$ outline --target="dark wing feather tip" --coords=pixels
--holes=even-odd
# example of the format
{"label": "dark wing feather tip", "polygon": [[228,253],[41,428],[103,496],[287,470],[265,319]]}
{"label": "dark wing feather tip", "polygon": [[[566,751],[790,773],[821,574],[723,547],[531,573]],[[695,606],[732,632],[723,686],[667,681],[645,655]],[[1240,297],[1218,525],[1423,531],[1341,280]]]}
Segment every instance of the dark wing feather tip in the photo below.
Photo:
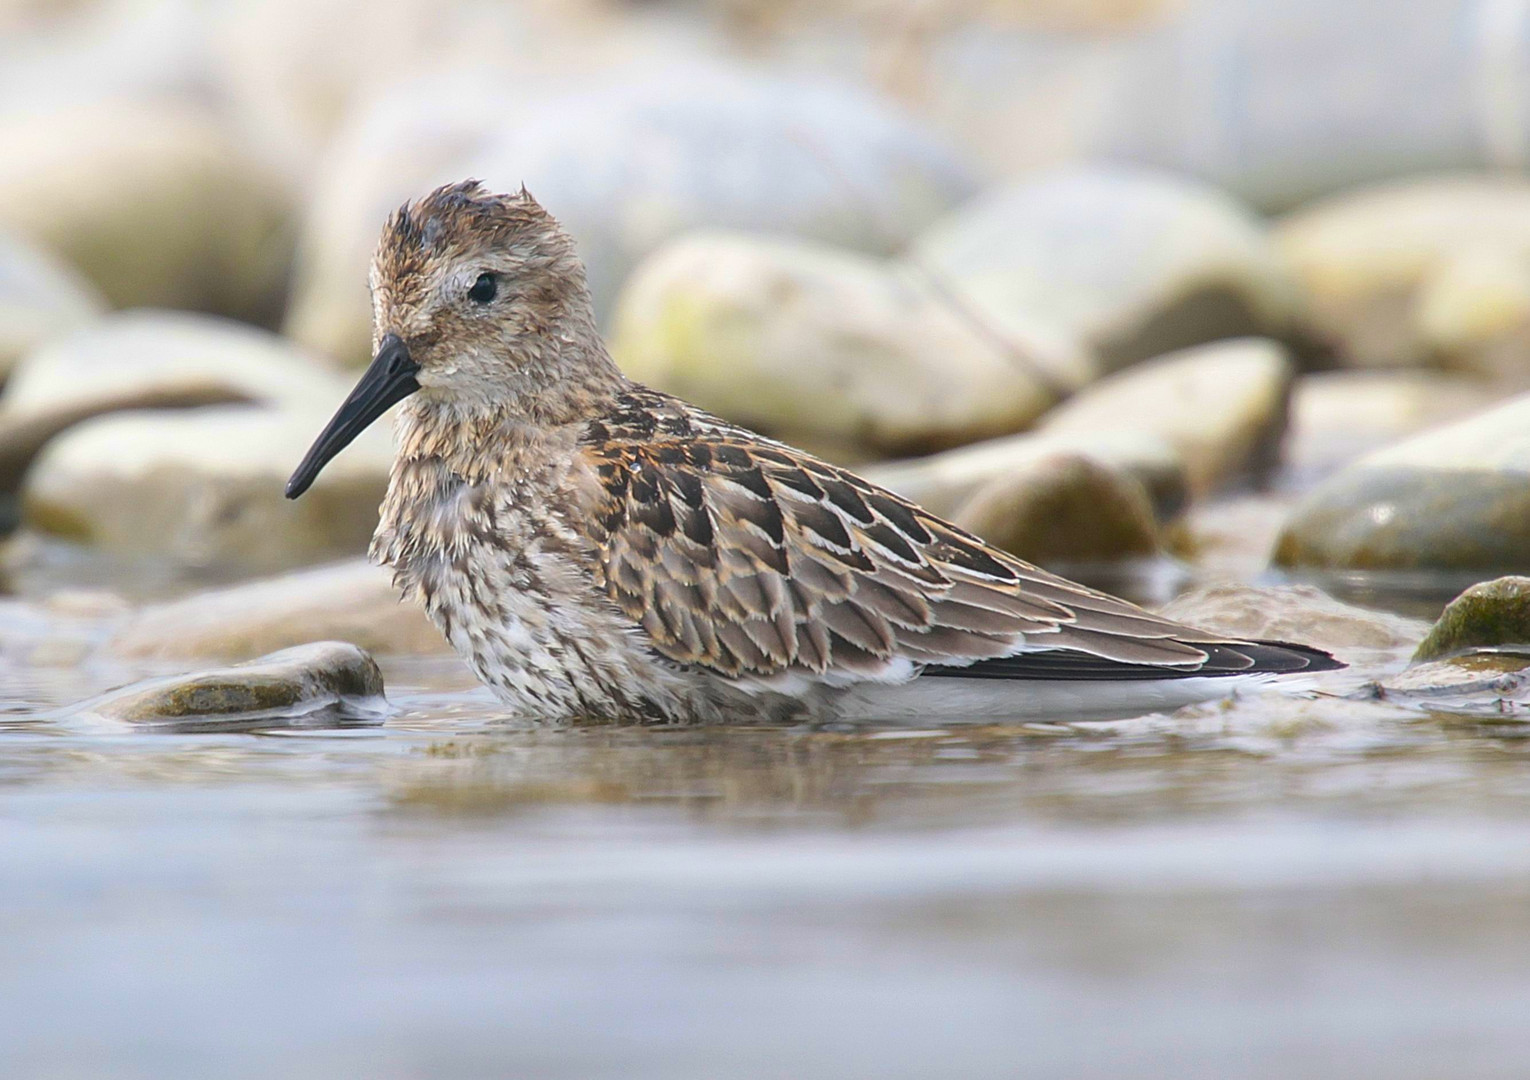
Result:
{"label": "dark wing feather tip", "polygon": [[1207,660],[1197,665],[1168,667],[1163,665],[1123,663],[1075,650],[1052,650],[1029,652],[977,662],[968,666],[932,665],[923,669],[922,676],[1019,680],[1166,680],[1197,677],[1219,677],[1241,675],[1313,673],[1341,669],[1348,666],[1325,651],[1311,647],[1276,641],[1196,643],[1195,647],[1207,653]]}

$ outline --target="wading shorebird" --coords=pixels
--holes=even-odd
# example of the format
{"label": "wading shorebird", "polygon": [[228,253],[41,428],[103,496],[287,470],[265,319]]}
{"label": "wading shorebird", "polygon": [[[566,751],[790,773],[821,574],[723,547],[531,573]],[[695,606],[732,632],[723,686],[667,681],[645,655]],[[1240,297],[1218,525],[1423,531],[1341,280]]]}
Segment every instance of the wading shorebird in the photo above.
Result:
{"label": "wading shorebird", "polygon": [[426,611],[481,679],[520,715],[560,721],[683,722],[761,719],[989,720],[1046,715],[1127,715],[1218,696],[1243,679],[1341,667],[1327,652],[1295,644],[1235,640],[1177,623],[1033,567],[867,480],[625,378],[597,331],[582,264],[568,235],[529,194],[494,195],[470,180],[441,188],[390,216],[371,267],[375,359],[293,474],[285,493],[295,499],[356,435],[400,400],[397,456],[370,553]]}

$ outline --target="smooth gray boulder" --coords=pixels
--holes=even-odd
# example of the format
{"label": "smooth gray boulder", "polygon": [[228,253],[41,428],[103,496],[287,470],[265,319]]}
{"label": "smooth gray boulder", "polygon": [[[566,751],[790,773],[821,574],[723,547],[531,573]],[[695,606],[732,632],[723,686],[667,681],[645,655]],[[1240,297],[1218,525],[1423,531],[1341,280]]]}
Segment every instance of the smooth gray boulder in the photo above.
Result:
{"label": "smooth gray boulder", "polygon": [[1409,179],[1348,192],[1299,209],[1278,222],[1273,235],[1301,287],[1303,333],[1334,352],[1347,365],[1363,367],[1442,366],[1521,387],[1530,385],[1530,182],[1510,175],[1446,175]]}
{"label": "smooth gray boulder", "polygon": [[340,403],[348,389],[347,382],[272,333],[222,318],[187,312],[140,309],[108,315],[29,354],[18,366],[0,398],[0,492],[17,491],[28,466],[49,441],[68,428],[96,416],[127,410],[185,408],[217,404],[252,403],[319,412]]}
{"label": "smooth gray boulder", "polygon": [[1343,603],[1308,585],[1261,587],[1224,582],[1191,590],[1161,608],[1161,615],[1241,639],[1266,639],[1299,642],[1341,652],[1352,649],[1390,650],[1413,645],[1426,634],[1427,623]]}
{"label": "smooth gray boulder", "polygon": [[1183,461],[1176,449],[1159,435],[1138,431],[1094,430],[1074,433],[1030,432],[988,440],[924,457],[866,465],[859,470],[866,477],[918,503],[931,511],[949,517],[980,488],[1037,467],[1037,463],[1059,455],[1080,455],[1135,479],[1147,493],[1159,521],[1170,520],[1185,507],[1189,494]]}
{"label": "smooth gray boulder", "polygon": [[154,411],[116,414],[89,419],[50,441],[26,475],[22,493],[22,520],[34,528],[127,555],[164,558],[186,566],[216,566],[248,573],[271,572],[363,553],[375,528],[393,454],[387,421],[368,429],[327,467],[304,498],[294,501],[283,496],[285,481],[329,416],[326,402],[302,411],[230,405],[172,412]]}

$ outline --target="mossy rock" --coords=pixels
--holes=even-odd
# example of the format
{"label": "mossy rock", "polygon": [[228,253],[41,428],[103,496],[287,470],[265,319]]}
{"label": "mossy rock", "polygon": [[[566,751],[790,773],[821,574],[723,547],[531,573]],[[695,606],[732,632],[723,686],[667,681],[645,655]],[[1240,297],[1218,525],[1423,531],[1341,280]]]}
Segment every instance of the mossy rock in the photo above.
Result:
{"label": "mossy rock", "polygon": [[1413,663],[1419,663],[1456,655],[1475,649],[1523,646],[1530,650],[1530,577],[1507,576],[1472,586],[1451,602],[1414,654]]}

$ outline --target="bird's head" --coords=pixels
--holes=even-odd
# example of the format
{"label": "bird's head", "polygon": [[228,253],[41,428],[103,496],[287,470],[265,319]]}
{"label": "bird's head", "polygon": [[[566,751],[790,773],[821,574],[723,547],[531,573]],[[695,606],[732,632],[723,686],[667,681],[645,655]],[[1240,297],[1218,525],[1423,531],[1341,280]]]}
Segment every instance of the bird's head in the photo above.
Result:
{"label": "bird's head", "polygon": [[440,408],[468,415],[511,409],[530,422],[568,420],[600,386],[618,378],[596,330],[584,270],[569,236],[524,188],[514,194],[493,194],[471,180],[442,187],[394,212],[385,225],[369,272],[373,307],[374,361],[288,481],[287,496],[295,499],[308,488],[325,464],[392,405],[411,394]]}

